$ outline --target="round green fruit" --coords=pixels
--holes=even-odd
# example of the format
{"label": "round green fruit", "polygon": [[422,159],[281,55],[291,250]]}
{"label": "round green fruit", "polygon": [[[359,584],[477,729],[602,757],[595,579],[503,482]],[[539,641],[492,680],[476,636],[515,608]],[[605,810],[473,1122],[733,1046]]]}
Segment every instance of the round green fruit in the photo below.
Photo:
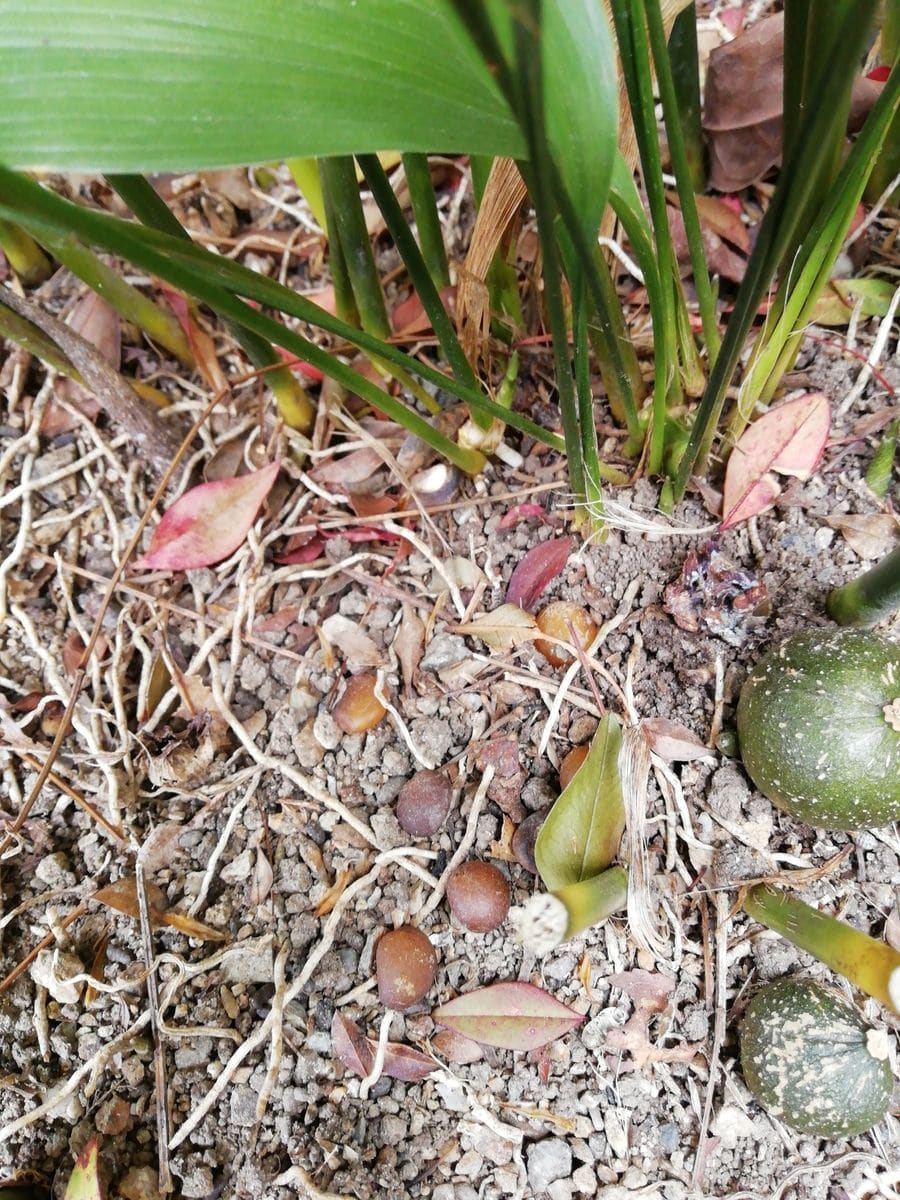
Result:
{"label": "round green fruit", "polygon": [[814,630],[794,636],[765,656],[752,671],[742,689],[737,710],[737,724],[742,760],[756,787],[781,809],[819,828],[846,830],[885,825],[900,818],[900,646],[871,630]]}
{"label": "round green fruit", "polygon": [[891,1103],[893,1085],[887,1033],[868,1027],[858,1010],[834,990],[803,979],[787,978],[765,985],[752,999],[739,1031],[742,1073],[752,1093],[772,1114],[799,1131],[822,1137],[848,1137],[868,1130],[885,1116]]}

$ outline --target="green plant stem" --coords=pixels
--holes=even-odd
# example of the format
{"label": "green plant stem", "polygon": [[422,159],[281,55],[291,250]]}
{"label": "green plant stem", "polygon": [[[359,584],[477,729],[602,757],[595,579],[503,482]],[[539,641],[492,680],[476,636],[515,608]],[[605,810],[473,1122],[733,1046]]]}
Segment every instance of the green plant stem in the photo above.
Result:
{"label": "green plant stem", "polygon": [[548,174],[549,153],[544,120],[543,81],[539,27],[539,4],[525,4],[513,15],[514,57],[518,82],[516,111],[528,146],[530,158],[519,165],[534,205],[543,253],[544,296],[552,340],[561,418],[565,439],[570,483],[577,500],[582,501],[587,495],[578,408],[575,393],[562,288],[562,278],[555,228],[557,213]]}
{"label": "green plant stem", "polygon": [[[222,296],[228,303],[226,317],[238,312],[237,322],[257,330],[259,313],[245,305],[234,306],[235,295],[294,316],[376,356],[380,356],[494,416],[552,448],[563,451],[563,440],[518,412],[508,412],[479,392],[472,391],[428,364],[409,357],[398,348],[350,326],[283,285],[180,238],[71,203],[27,178],[0,165],[0,215],[36,230],[61,235],[74,230],[79,237],[124,258],[216,308]],[[324,374],[343,383],[349,370],[354,389],[367,381],[307,339],[266,318],[265,337],[322,370]],[[385,400],[384,394],[375,389],[372,394]],[[274,327],[277,336],[270,336],[269,330]]]}
{"label": "green plant stem", "polygon": [[63,354],[50,338],[28,320],[14,312],[3,303],[3,299],[5,288],[0,287],[0,337],[6,338],[14,342],[29,353],[42,360],[45,364],[79,383],[83,382],[82,376]]}
{"label": "green plant stem", "polygon": [[[625,81],[631,108],[655,239],[661,285],[657,298],[660,309],[653,313],[655,343],[667,342],[667,359],[673,364],[677,361],[676,344],[677,325],[675,307],[681,297],[680,288],[676,290],[677,266],[668,221],[656,122],[644,0],[612,0],[611,5]],[[648,465],[649,473],[658,474],[662,468],[665,450],[665,418],[670,402],[678,403],[680,399],[677,376],[674,370],[666,381],[662,394],[655,387]]]}
{"label": "green plant stem", "polygon": [[896,1014],[900,1010],[900,954],[886,943],[875,939],[850,926],[815,909],[787,893],[766,885],[757,885],[750,890],[744,901],[744,907],[749,916],[775,931],[849,980],[853,985],[879,1001]]}
{"label": "green plant stem", "polygon": [[[691,168],[686,147],[681,110],[676,92],[659,0],[645,0],[649,33],[673,169],[682,213],[705,342],[710,363],[714,362],[720,342],[713,292],[708,272],[700,222],[694,194]],[[685,10],[696,21],[696,14]],[[696,33],[693,47],[696,54]]]}
{"label": "green plant stem", "polygon": [[401,159],[405,173],[423,259],[427,265],[430,276],[437,289],[448,287],[450,283],[449,266],[427,156],[423,154],[406,153]]}
{"label": "green plant stem", "polygon": [[855,579],[830,592],[827,602],[827,612],[840,625],[873,625],[900,609],[900,547],[897,547],[870,569]]}
{"label": "green plant stem", "polygon": [[[888,188],[892,189],[886,200],[888,206],[897,207],[900,201],[900,113],[894,119],[881,151],[875,161],[865,195],[869,202],[876,203]],[[881,61],[886,64],[896,64],[900,55],[900,0],[884,0],[881,36]]]}
{"label": "green plant stem", "polygon": [[327,213],[332,240],[338,238],[363,329],[381,339],[389,338],[392,331],[366,225],[352,157],[342,155],[321,160],[322,179],[329,206]]}
{"label": "green plant stem", "polygon": [[324,172],[325,160],[317,160],[327,226],[332,232],[328,241],[329,267],[334,293],[335,311],[339,318],[348,325],[360,327],[361,322],[340,238],[335,232],[337,228],[333,202],[330,193],[325,186]]}
{"label": "green plant stem", "polygon": [[871,492],[880,499],[884,499],[890,487],[900,431],[900,417],[891,423],[877,449],[865,474],[865,481]]}
{"label": "green plant stem", "polygon": [[473,197],[476,209],[480,208],[487,183],[494,161],[492,157],[484,155],[471,155],[470,160],[470,166],[473,190]]}
{"label": "green plant stem", "polygon": [[442,350],[456,378],[470,388],[478,389],[480,385],[463,351],[424,257],[404,217],[403,212],[382,165],[376,155],[359,155],[358,159],[362,172],[410,277],[413,286],[431,323]]}
{"label": "green plant stem", "polygon": [[[637,405],[643,400],[646,391],[635,349],[626,329],[615,284],[606,259],[599,246],[594,249],[597,276],[603,290],[606,303],[602,311],[591,303],[592,319],[588,325],[588,331],[601,372],[611,410],[616,418],[624,422],[633,441],[639,441],[642,433]],[[590,299],[585,285],[583,289],[584,303],[589,305]]]}
{"label": "green plant stem", "polygon": [[186,335],[175,316],[147,297],[123,279],[96,255],[73,236],[54,237],[48,234],[38,239],[55,258],[102,297],[121,316],[139,327],[152,339],[169,351],[184,365],[192,368],[195,364],[194,355]]}
{"label": "green plant stem", "polygon": [[0,221],[0,246],[10,266],[25,287],[33,287],[47,279],[53,271],[53,264],[33,239],[15,224],[5,221]]}
{"label": "green plant stem", "polygon": [[[290,370],[282,364],[282,360],[271,344],[243,327],[227,321],[229,330],[241,346],[255,369],[266,371],[265,380],[275,397],[280,417],[292,428],[307,432],[312,428],[316,412],[303,387]],[[144,177],[139,175],[111,175],[106,178],[138,220],[150,227],[190,242],[190,236],[156,191]]]}
{"label": "green plant stem", "polygon": [[580,271],[571,282],[572,292],[574,369],[585,480],[585,498],[592,517],[599,518],[603,502],[599,453],[590,376],[590,345],[588,336],[586,292],[583,275]]}
{"label": "green plant stem", "polygon": [[[695,416],[693,427],[673,484],[675,502],[681,501],[689,478],[710,448],[732,377],[760,303],[779,263],[802,238],[801,219],[817,175],[820,155],[827,151],[830,114],[828,90],[825,81],[859,58],[869,26],[861,12],[846,28],[844,40],[832,47],[823,71],[819,75],[820,85],[806,110],[803,134],[795,139],[795,154],[783,166],[782,173],[760,227],[757,240],[703,398]],[[872,154],[871,138],[866,135],[879,121],[877,114],[896,107],[899,81],[892,73],[842,169],[844,177],[864,154]],[[866,4],[867,14],[873,5]]]}
{"label": "green plant stem", "polygon": [[[699,59],[696,3],[692,1],[675,18],[668,41],[668,53],[680,127],[684,144],[690,185],[696,193],[703,193],[706,186],[705,146],[702,131]],[[653,1],[651,10],[656,7],[657,0]]]}
{"label": "green plant stem", "polygon": [[329,231],[318,160],[314,158],[290,158],[286,160],[286,165],[300,192],[325,236],[329,238]]}

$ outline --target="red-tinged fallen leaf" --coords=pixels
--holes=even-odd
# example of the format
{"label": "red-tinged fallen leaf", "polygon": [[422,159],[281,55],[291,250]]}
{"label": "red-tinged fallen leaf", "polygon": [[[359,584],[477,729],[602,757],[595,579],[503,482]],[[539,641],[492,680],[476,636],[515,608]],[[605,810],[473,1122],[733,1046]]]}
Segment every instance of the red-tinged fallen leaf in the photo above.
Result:
{"label": "red-tinged fallen leaf", "polygon": [[253,628],[253,634],[283,632],[298,619],[299,610],[298,606],[288,606],[280,609],[257,622]]}
{"label": "red-tinged fallen leaf", "polygon": [[290,546],[294,539],[289,539],[288,544],[289,548],[274,557],[275,563],[279,565],[293,565],[309,563],[322,556],[325,546],[325,537],[318,535],[313,535],[298,545]]}
{"label": "red-tinged fallen leaf", "polygon": [[[391,1078],[407,1082],[418,1082],[438,1069],[438,1064],[430,1057],[412,1047],[399,1043],[387,1043],[383,1069],[383,1074]],[[370,1049],[374,1050],[375,1044],[370,1038]]]}
{"label": "red-tinged fallen leaf", "polygon": [[748,427],[731,454],[726,471],[723,502],[723,530],[771,508],[782,491],[774,472],[795,476],[802,480],[808,479],[823,455],[830,429],[830,403],[823,393],[810,393],[771,409]]}
{"label": "red-tinged fallen leaf", "polygon": [[524,982],[503,982],[460,996],[434,1010],[432,1016],[434,1020],[480,1043],[508,1049],[524,1051],[535,1049],[567,1033],[583,1020],[583,1016],[556,999],[537,986]]}
{"label": "red-tinged fallen leaf", "polygon": [[527,552],[514,570],[509,583],[506,596],[507,603],[516,604],[526,610],[530,609],[547,586],[564,568],[573,548],[573,540],[568,537],[560,537],[540,543]]}
{"label": "red-tinged fallen leaf", "polygon": [[539,1048],[530,1052],[528,1056],[529,1061],[537,1065],[539,1077],[542,1084],[546,1087],[549,1082],[551,1066],[549,1054],[545,1045]]}
{"label": "red-tinged fallen leaf", "polygon": [[332,1050],[337,1058],[347,1070],[364,1079],[370,1072],[373,1061],[373,1054],[369,1047],[367,1038],[353,1021],[336,1011],[333,1017],[331,1028]]}
{"label": "red-tinged fallen leaf", "polygon": [[883,83],[887,81],[891,72],[891,67],[886,64],[875,67],[867,73],[866,78],[878,82]]}
{"label": "red-tinged fallen leaf", "polygon": [[452,1063],[462,1065],[481,1060],[484,1056],[483,1048],[475,1041],[461,1034],[452,1029],[448,1028],[438,1032],[430,1041],[434,1049]]}
{"label": "red-tinged fallen leaf", "polygon": [[[67,637],[62,648],[62,658],[65,671],[70,677],[74,675],[80,664],[85,650],[85,645],[77,631],[72,630]],[[108,638],[100,634],[92,656],[97,661],[102,661],[108,648]]]}
{"label": "red-tinged fallen leaf", "polygon": [[195,359],[197,367],[210,388],[215,392],[224,391],[227,387],[227,382],[217,357],[215,344],[211,336],[202,329],[192,315],[188,301],[183,294],[162,284],[160,288],[183,330]]}
{"label": "red-tinged fallen leaf", "polygon": [[671,993],[675,986],[675,980],[659,973],[637,969],[611,976],[607,982],[624,991],[633,1001],[637,1009],[646,1013],[660,1013],[666,1008]]}
{"label": "red-tinged fallen leaf", "polygon": [[285,365],[301,374],[312,382],[322,382],[325,377],[323,372],[309,363],[298,358],[290,352],[280,347],[275,348]]}
{"label": "red-tinged fallen leaf", "polygon": [[304,299],[315,304],[331,315],[336,316],[336,303],[333,285],[330,285],[323,288],[309,292],[303,293]]}
{"label": "red-tinged fallen leaf", "polygon": [[99,1176],[99,1138],[95,1135],[88,1140],[79,1154],[67,1185],[63,1200],[104,1200],[105,1192]]}
{"label": "red-tinged fallen leaf", "polygon": [[148,551],[132,565],[138,570],[169,569],[186,570],[210,565],[225,559],[242,544],[280,470],[280,462],[276,461],[259,471],[228,479],[198,485],[183,495],[165,513],[154,531]]}
{"label": "red-tinged fallen leaf", "polygon": [[737,35],[742,29],[745,15],[743,7],[722,8],[718,13],[718,19],[723,26],[733,35]]}
{"label": "red-tinged fallen leaf", "polygon": [[[355,1023],[336,1011],[331,1025],[332,1051],[346,1069],[361,1078],[365,1078],[371,1071],[374,1061],[377,1045],[375,1041],[365,1035]],[[412,1047],[399,1043],[388,1042],[386,1047],[382,1075],[407,1082],[420,1081],[439,1068],[438,1064],[430,1057]]]}
{"label": "red-tinged fallen leaf", "polygon": [[386,494],[378,496],[356,495],[349,498],[350,506],[357,517],[368,517],[383,515],[396,509],[398,505],[398,497]]}
{"label": "red-tinged fallen leaf", "polygon": [[652,752],[667,762],[689,761],[709,756],[711,751],[693,732],[677,722],[662,718],[649,718],[641,721],[640,729]]}
{"label": "red-tinged fallen leaf", "polygon": [[543,519],[546,514],[541,505],[531,502],[516,504],[504,515],[498,523],[497,528],[503,530],[513,527],[520,521],[532,517]]}
{"label": "red-tinged fallen leaf", "polygon": [[[395,334],[400,335],[418,334],[432,330],[431,321],[425,312],[421,301],[417,293],[413,291],[395,307],[391,315],[392,326]],[[456,289],[454,285],[442,288],[439,294],[445,309],[452,317],[455,311]]]}

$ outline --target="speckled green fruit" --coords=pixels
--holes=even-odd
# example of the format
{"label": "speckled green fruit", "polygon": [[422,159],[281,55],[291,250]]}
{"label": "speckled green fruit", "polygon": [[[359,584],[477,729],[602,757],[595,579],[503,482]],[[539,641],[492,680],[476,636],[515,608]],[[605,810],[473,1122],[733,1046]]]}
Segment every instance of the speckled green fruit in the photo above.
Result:
{"label": "speckled green fruit", "polygon": [[743,1076],[757,1100],[778,1118],[799,1131],[822,1137],[850,1136],[868,1130],[886,1115],[893,1091],[887,1033],[869,1027],[858,1010],[834,990],[803,979],[785,978],[766,985],[754,996],[740,1028],[740,1051]]}
{"label": "speckled green fruit", "polygon": [[736,714],[742,761],[758,789],[785,811],[820,828],[848,830],[885,825],[900,818],[900,646],[872,631],[844,629],[813,631],[796,635],[766,655],[754,668],[742,689]]}

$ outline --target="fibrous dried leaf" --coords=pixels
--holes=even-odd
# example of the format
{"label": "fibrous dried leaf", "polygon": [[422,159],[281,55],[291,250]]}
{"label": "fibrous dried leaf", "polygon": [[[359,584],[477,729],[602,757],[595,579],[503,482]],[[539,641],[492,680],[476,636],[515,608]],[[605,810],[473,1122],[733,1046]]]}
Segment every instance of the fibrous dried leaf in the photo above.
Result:
{"label": "fibrous dried leaf", "polygon": [[641,730],[653,753],[667,762],[688,761],[710,756],[711,750],[695,734],[680,723],[663,718],[648,718],[641,721]]}
{"label": "fibrous dried leaf", "polygon": [[187,492],[166,512],[154,531],[148,552],[132,564],[136,570],[170,569],[185,570],[211,565],[229,556],[242,544],[279,472],[280,462],[275,462],[261,470],[233,478],[198,485]]}
{"label": "fibrous dried leaf", "polygon": [[822,456],[830,430],[830,404],[824,393],[809,393],[771,409],[747,428],[729,457],[724,486],[722,529],[726,529],[772,507],[782,490],[774,472],[808,480]]}
{"label": "fibrous dried leaf", "polygon": [[507,590],[506,598],[507,604],[517,605],[526,610],[530,610],[547,585],[563,570],[573,549],[573,539],[565,536],[540,543],[528,551],[513,571]]}
{"label": "fibrous dried leaf", "polygon": [[563,1035],[581,1022],[583,1016],[556,999],[542,989],[529,983],[516,981],[495,984],[458,997],[434,1010],[432,1015],[434,1020],[480,1043],[508,1049],[526,1051],[535,1049]]}
{"label": "fibrous dried leaf", "polygon": [[478,637],[494,650],[507,651],[520,644],[534,639],[540,635],[535,618],[514,603],[506,603],[495,610],[467,623],[456,626],[454,632]]}
{"label": "fibrous dried leaf", "polygon": [[354,672],[369,667],[378,667],[384,664],[384,654],[370,637],[362,631],[358,623],[340,614],[336,613],[324,619],[320,627],[328,642],[339,649],[346,659],[349,669]]}
{"label": "fibrous dried leaf", "polygon": [[840,514],[826,518],[827,524],[841,533],[854,552],[864,559],[880,559],[892,549],[900,537],[900,525],[894,515],[886,513],[876,514]]}

